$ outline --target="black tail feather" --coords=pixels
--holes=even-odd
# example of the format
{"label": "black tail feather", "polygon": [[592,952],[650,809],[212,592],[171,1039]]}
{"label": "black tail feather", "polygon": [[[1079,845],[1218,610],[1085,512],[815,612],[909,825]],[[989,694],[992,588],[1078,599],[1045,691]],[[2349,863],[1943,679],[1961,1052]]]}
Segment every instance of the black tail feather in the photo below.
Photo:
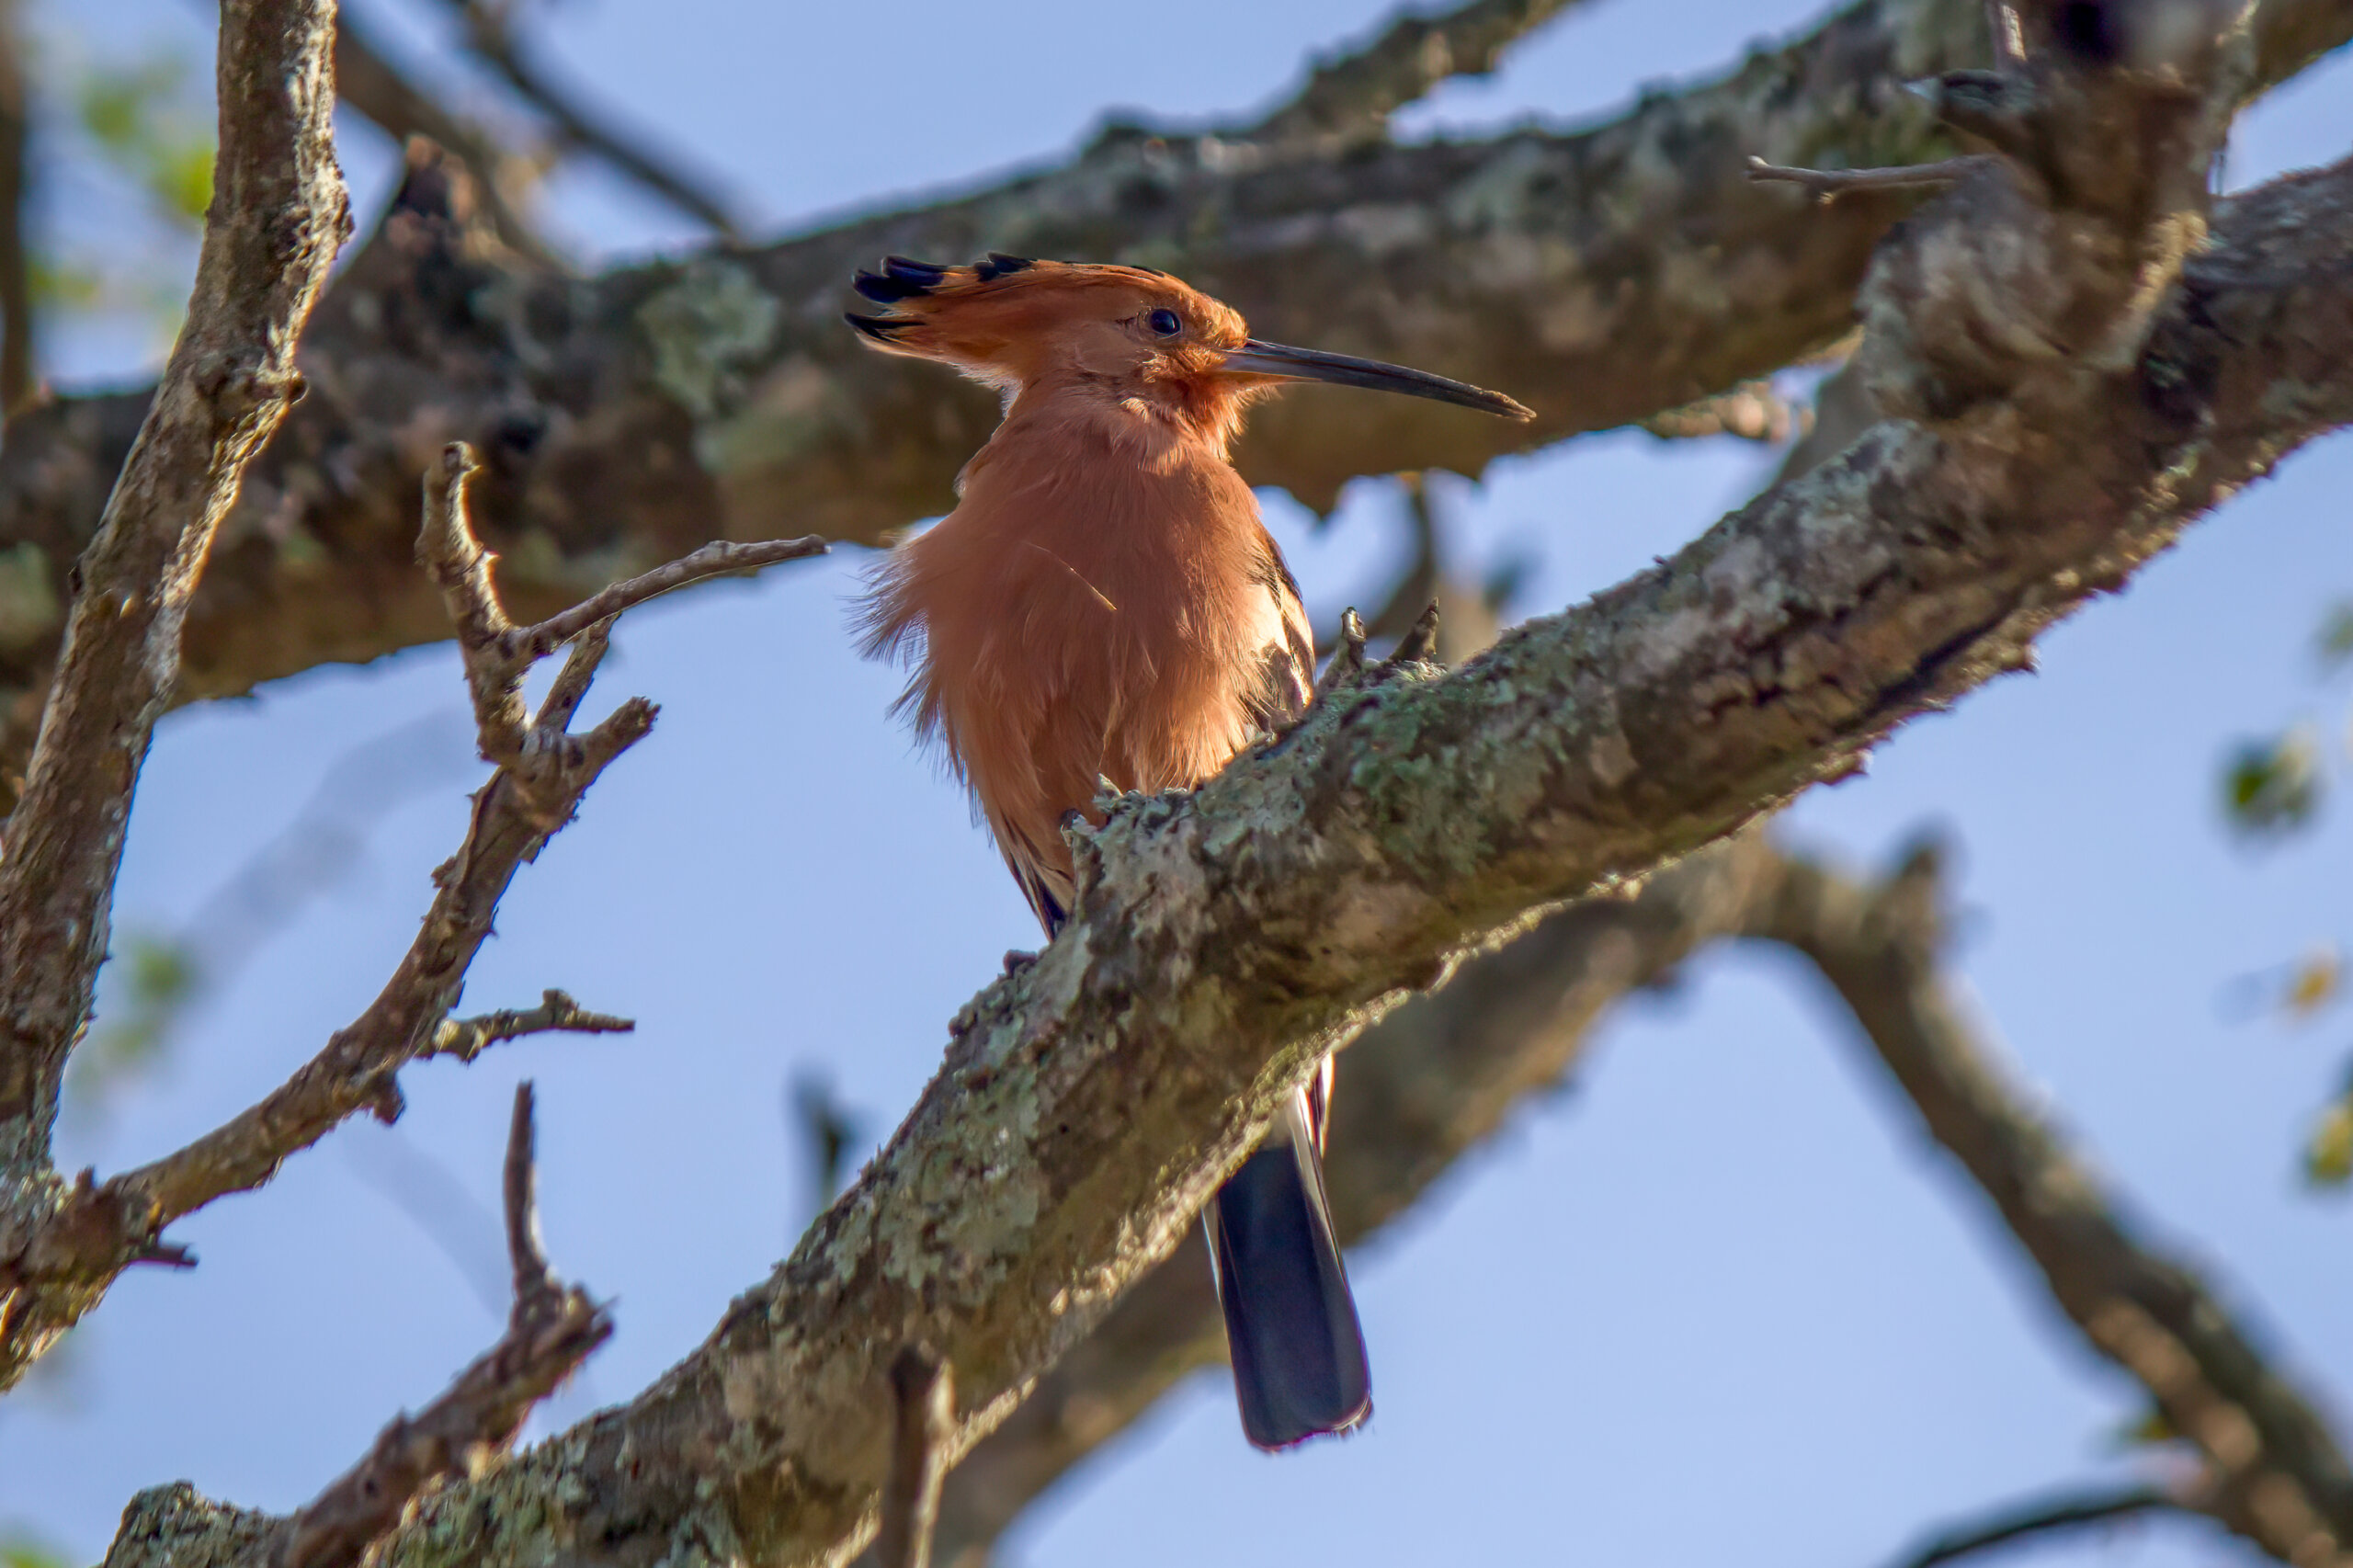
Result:
{"label": "black tail feather", "polygon": [[1265,1143],[1220,1190],[1206,1215],[1244,1429],[1251,1443],[1266,1450],[1285,1448],[1322,1433],[1346,1431],[1370,1415],[1369,1359],[1329,1217],[1318,1151],[1304,1090]]}

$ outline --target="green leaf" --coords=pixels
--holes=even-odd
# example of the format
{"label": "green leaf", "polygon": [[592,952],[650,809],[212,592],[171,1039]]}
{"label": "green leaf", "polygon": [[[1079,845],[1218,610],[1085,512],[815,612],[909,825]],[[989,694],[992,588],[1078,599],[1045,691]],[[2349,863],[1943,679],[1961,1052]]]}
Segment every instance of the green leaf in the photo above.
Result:
{"label": "green leaf", "polygon": [[2244,743],[2225,766],[2222,781],[2222,802],[2226,818],[2234,828],[2250,836],[2283,836],[2308,824],[2318,808],[2323,790],[2317,741],[2309,726],[2299,726],[2275,740]]}
{"label": "green leaf", "polygon": [[79,84],[75,105],[81,127],[103,153],[147,193],[163,213],[177,222],[191,226],[202,218],[210,199],[213,146],[209,117],[188,89],[193,74],[188,62],[177,56],[157,55],[135,65],[91,72]]}

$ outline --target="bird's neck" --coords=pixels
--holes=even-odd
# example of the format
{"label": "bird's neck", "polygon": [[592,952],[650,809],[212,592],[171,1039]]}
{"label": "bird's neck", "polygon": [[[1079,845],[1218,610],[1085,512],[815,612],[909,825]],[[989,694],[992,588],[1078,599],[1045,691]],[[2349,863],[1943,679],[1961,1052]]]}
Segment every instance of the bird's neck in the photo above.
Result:
{"label": "bird's neck", "polygon": [[1243,401],[1224,389],[1181,382],[1117,381],[1088,377],[1025,384],[1015,396],[991,445],[1048,441],[1107,446],[1122,459],[1154,472],[1207,463],[1230,465],[1229,449],[1243,422]]}

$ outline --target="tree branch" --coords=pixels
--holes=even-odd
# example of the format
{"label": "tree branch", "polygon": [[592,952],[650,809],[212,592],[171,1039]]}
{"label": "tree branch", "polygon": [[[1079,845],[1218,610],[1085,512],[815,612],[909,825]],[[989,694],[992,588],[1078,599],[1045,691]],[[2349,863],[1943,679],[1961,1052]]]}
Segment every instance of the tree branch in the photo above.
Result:
{"label": "tree branch", "polygon": [[534,1187],[533,1086],[527,1080],[517,1087],[505,1173],[506,1225],[516,1285],[506,1334],[421,1413],[398,1417],[382,1431],[368,1456],[288,1522],[278,1568],[357,1568],[373,1545],[392,1532],[418,1498],[443,1483],[481,1472],[486,1460],[510,1448],[532,1408],[567,1381],[614,1330],[610,1315],[583,1290],[557,1280],[540,1247]]}
{"label": "tree branch", "polygon": [[[1457,1160],[1487,1142],[1528,1097],[1557,1086],[1577,1063],[1593,1024],[1626,994],[1663,981],[1694,950],[1747,928],[1776,884],[1779,859],[1758,834],[1749,834],[1695,854],[1646,881],[1637,897],[1587,899],[1555,912],[1506,947],[1472,957],[1443,989],[1408,1001],[1350,1045],[1326,1153],[1326,1186],[1339,1239],[1352,1248],[1409,1209]],[[983,1568],[996,1540],[1042,1493],[1196,1369],[1224,1362],[1224,1331],[1198,1226],[1172,1254],[1124,1293],[1101,1324],[1060,1359],[1006,1421],[963,1457],[947,1479],[935,1560],[952,1568]]]}
{"label": "tree branch", "polygon": [[589,153],[678,210],[730,241],[743,238],[726,205],[703,179],[654,153],[638,134],[628,132],[547,74],[517,38],[510,25],[513,0],[448,0],[465,24],[468,47],[551,124],[562,145]]}
{"label": "tree branch", "polygon": [[954,1434],[954,1382],[951,1367],[926,1346],[915,1344],[904,1347],[890,1369],[893,1412],[891,1465],[883,1492],[876,1548],[881,1568],[928,1568],[949,1443]]}
{"label": "tree branch", "polygon": [[[652,729],[654,705],[633,698],[585,734],[567,730],[607,646],[608,614],[587,622],[536,719],[525,719],[520,682],[536,658],[557,644],[531,627],[509,653],[511,627],[468,517],[465,484],[476,468],[470,451],[453,447],[427,477],[417,552],[447,593],[475,702],[479,744],[500,766],[479,793],[460,850],[434,873],[438,892],[408,952],[370,1006],[269,1096],[177,1152],[96,1185],[85,1179],[0,1258],[0,1289],[22,1293],[0,1323],[0,1389],[7,1386],[69,1325],[93,1306],[126,1266],[154,1255],[165,1226],[222,1196],[266,1184],[286,1160],[364,1108],[389,1122],[401,1112],[397,1072],[413,1062],[445,1053],[470,1060],[493,1041],[536,1030],[600,1031],[630,1028],[628,1021],[583,1011],[561,992],[548,992],[540,1008],[453,1021],[449,1016],[512,877],[572,818],[584,794],[611,761]],[[622,608],[722,565],[712,557],[688,569],[660,569],[598,599]],[[741,547],[726,562],[787,559],[808,552],[796,541],[775,547]]]}
{"label": "tree branch", "polygon": [[[995,400],[934,373],[861,352],[835,319],[849,272],[887,251],[969,255],[991,248],[1163,266],[1233,301],[1271,334],[1419,364],[1511,390],[1540,411],[1534,426],[1502,426],[1420,401],[1300,392],[1256,415],[1242,460],[1251,477],[1325,506],[1352,475],[1428,467],[1475,474],[1501,450],[1637,420],[1765,374],[1847,335],[1870,249],[1908,199],[1859,197],[1822,211],[1745,179],[1745,156],[1896,164],[1948,151],[1902,80],[1985,58],[1979,0],[1861,0],[1807,37],[1761,53],[1721,81],[1647,98],[1615,122],[1571,135],[1524,130],[1491,141],[1361,148],[1348,159],[1178,136],[1111,135],[1058,168],[938,204],[866,218],[756,250],[716,252],[579,282],[485,256],[440,195],[413,187],[340,278],[308,344],[318,384],[215,563],[191,624],[186,697],[225,695],[329,660],[362,661],[448,633],[438,598],[410,570],[411,499],[421,444],[461,437],[485,451],[484,527],[510,558],[506,590],[519,614],[546,614],[571,601],[584,574],[615,575],[718,538],[767,538],[786,517],[834,539],[871,542],[950,503],[952,476],[996,421]],[[0,550],[32,544],[59,585],[144,403],[134,397],[69,400],[18,425],[0,456]],[[2353,34],[2345,0],[2263,0],[2256,37],[2268,82]],[[42,688],[55,630],[36,610],[0,623],[0,764],[7,757],[9,696]]]}
{"label": "tree branch", "polygon": [[385,57],[354,13],[346,9],[338,17],[334,62],[341,99],[404,146],[420,136],[460,161],[472,176],[472,190],[500,241],[519,255],[544,266],[555,261],[543,238],[524,215],[529,180],[526,161],[504,149],[485,129],[456,113],[413,82]]}
{"label": "tree branch", "polygon": [[1938,1532],[1898,1562],[1893,1568],[1941,1568],[1942,1564],[2052,1534],[2069,1533],[2155,1512],[2188,1511],[2189,1506],[2166,1489],[2152,1485],[2077,1492],[2035,1499]]}
{"label": "tree branch", "polygon": [[1833,986],[1935,1138],[1983,1189],[2091,1347],[2140,1381],[2174,1429],[2199,1447],[2215,1477],[2200,1507],[2281,1563],[2342,1562],[2353,1558],[2353,1470],[2325,1423],[2193,1269],[2144,1241],[2093,1170],[2013,1083],[1937,971],[1944,935],[1938,856],[1924,846],[1881,886],[1862,887],[1794,862],[1770,919],[1759,931],[1804,953]]}
{"label": "tree branch", "polygon": [[1243,139],[1267,143],[1321,138],[1372,139],[1384,135],[1392,113],[1420,99],[1449,78],[1492,73],[1508,48],[1574,4],[1576,0],[1469,0],[1436,16],[1399,15],[1367,46],[1318,60],[1300,90],[1280,108],[1236,134]]}
{"label": "tree branch", "polygon": [[[553,1534],[585,1562],[624,1562],[665,1544],[786,1565],[837,1560],[869,1538],[889,1460],[881,1358],[919,1337],[958,1369],[958,1453],[999,1423],[1025,1388],[1176,1239],[1320,1054],[1552,903],[1619,885],[1854,767],[1894,727],[2025,663],[2033,638],[2089,597],[2115,590],[2186,525],[2302,442],[2353,417],[2353,163],[2288,177],[2226,205],[2153,320],[2131,294],[2107,307],[2143,347],[2122,369],[2062,360],[1936,424],[1880,424],[1842,454],[1728,517],[1680,553],[1570,613],[1524,625],[1463,669],[1336,691],[1289,736],[1254,747],[1194,795],[1121,800],[1077,845],[1081,889],[1071,923],[1035,962],[996,983],[958,1015],[944,1066],[892,1141],[767,1283],[740,1297],[707,1342],[638,1400],[483,1481],[440,1493],[385,1550],[388,1568],[460,1554],[490,1565],[531,1561]],[[120,1568],[220,1547],[237,1524],[153,1495],[132,1505],[113,1561]],[[2154,190],[2211,151],[2193,138],[2139,167]],[[1947,239],[1968,209],[1933,210],[1906,230],[1906,247]],[[1939,316],[1907,316],[1912,342],[1933,349]],[[2140,266],[2139,233],[2117,263]]]}
{"label": "tree branch", "polygon": [[[275,430],[299,387],[292,350],[349,222],[332,146],[333,85],[327,58],[334,0],[233,0],[223,5],[219,60],[220,133],[216,188],[187,318],[158,394],[108,501],[97,539],[78,565],[79,586],[22,802],[9,825],[6,859],[0,866],[0,1183],[20,1189],[44,1164],[64,1059],[85,1024],[97,972],[106,952],[111,892],[136,776],[178,668],[182,624],[216,528],[235,500],[245,467]],[[24,1220],[17,1204],[0,1194],[0,1220]]]}

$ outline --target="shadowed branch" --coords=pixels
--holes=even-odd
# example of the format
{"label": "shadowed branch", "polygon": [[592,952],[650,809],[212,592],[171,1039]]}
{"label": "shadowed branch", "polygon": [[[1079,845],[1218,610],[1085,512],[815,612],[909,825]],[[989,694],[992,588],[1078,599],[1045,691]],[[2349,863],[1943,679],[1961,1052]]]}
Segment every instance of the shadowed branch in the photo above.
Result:
{"label": "shadowed branch", "polygon": [[[1376,410],[1345,398],[1290,397],[1261,413],[1237,456],[1247,477],[1325,508],[1353,476],[1435,467],[1474,475],[1502,452],[1643,419],[1813,357],[1852,329],[1855,293],[1873,247],[1904,203],[1871,196],[1822,208],[1749,184],[1744,156],[1900,164],[1952,151],[1902,80],[1985,61],[1983,0],[1859,0],[1709,82],[1644,97],[1623,115],[1575,132],[1526,127],[1484,141],[1366,144],[1348,159],[1171,134],[1108,138],[1062,164],[957,197],[859,218],[762,246],[718,249],[578,280],[497,256],[464,222],[442,176],[415,180],[340,279],[306,348],[343,392],[297,411],[299,432],[256,475],[255,523],[217,557],[192,616],[183,698],[222,696],[331,660],[361,661],[448,634],[435,595],[407,570],[416,443],[465,438],[494,456],[483,515],[494,540],[530,539],[545,574],[506,585],[517,612],[543,615],[571,601],[584,574],[682,554],[712,538],[765,538],[787,517],[836,540],[872,543],[951,503],[953,476],[996,421],[995,400],[861,351],[828,306],[852,270],[888,252],[966,256],[990,249],[1161,266],[1232,301],[1267,333],[1419,365],[1512,392],[1540,412],[1533,426],[1493,426],[1434,404]],[[146,401],[137,393],[66,400],[21,422],[0,454],[0,551],[28,546],[59,595]],[[2343,0],[2262,0],[2254,26],[2261,80],[2280,81],[2353,33]],[[0,721],[46,681],[56,628],[21,616],[0,630]],[[21,724],[0,722],[0,782],[30,741]],[[296,587],[275,539],[315,546]]]}
{"label": "shadowed branch", "polygon": [[514,1298],[506,1335],[421,1413],[397,1417],[382,1431],[368,1456],[287,1522],[278,1568],[356,1568],[372,1545],[395,1529],[417,1499],[443,1483],[480,1473],[488,1460],[511,1448],[531,1409],[568,1380],[613,1331],[611,1316],[582,1290],[557,1279],[541,1248],[535,1193],[533,1087],[528,1080],[517,1087],[505,1168],[506,1227],[514,1278]]}
{"label": "shadowed branch", "polygon": [[2193,1506],[2162,1486],[2130,1486],[2040,1497],[1938,1531],[1890,1568],[1940,1568],[1949,1562],[2061,1534],[2072,1534],[2156,1513],[2194,1511]]}
{"label": "shadowed branch", "polygon": [[464,23],[468,48],[503,77],[515,92],[549,121],[561,146],[587,153],[721,236],[734,241],[743,237],[727,204],[705,178],[654,151],[642,134],[623,129],[604,112],[552,76],[517,34],[512,24],[514,0],[448,0]]}
{"label": "shadowed branch", "polygon": [[917,1343],[904,1347],[889,1370],[893,1400],[892,1453],[888,1479],[882,1494],[876,1552],[881,1568],[928,1568],[949,1443],[954,1436],[954,1383],[952,1369],[929,1346]]}
{"label": "shadowed branch", "polygon": [[2353,1555],[2353,1469],[2312,1402],[2292,1384],[2195,1269],[2150,1243],[2093,1167],[2015,1083],[1939,971],[1945,927],[1939,856],[1923,846],[1881,884],[1861,885],[1795,861],[1760,931],[1806,955],[1852,1011],[1863,1035],[1938,1141],[1982,1188],[2090,1347],[2141,1382],[2175,1431],[2198,1447],[2213,1476],[2200,1507],[2282,1563],[2341,1562]]}

